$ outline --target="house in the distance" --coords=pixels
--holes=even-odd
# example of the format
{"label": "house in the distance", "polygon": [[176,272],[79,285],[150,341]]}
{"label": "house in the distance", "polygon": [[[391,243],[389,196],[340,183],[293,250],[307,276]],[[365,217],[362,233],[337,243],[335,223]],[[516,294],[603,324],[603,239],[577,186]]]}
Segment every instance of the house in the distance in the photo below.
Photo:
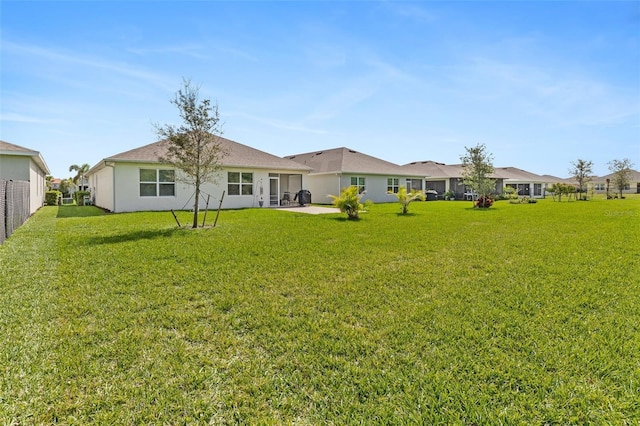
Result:
{"label": "house in the distance", "polygon": [[9,181],[16,181],[29,182],[24,184],[28,193],[28,209],[29,215],[33,213],[44,205],[46,188],[46,176],[50,173],[49,169],[42,156],[39,152],[3,141],[0,141],[0,180]]}
{"label": "house in the distance", "polygon": [[[473,199],[475,196],[470,189],[463,184],[463,169],[462,164],[448,165],[443,163],[432,161],[417,161],[401,166],[408,171],[425,176],[425,189],[438,192],[438,198],[442,198],[445,193],[452,191],[455,195],[455,199]],[[495,193],[502,194],[503,181],[502,177],[494,173],[490,177],[496,180]]]}
{"label": "house in the distance", "polygon": [[421,190],[424,176],[407,170],[396,164],[367,155],[345,147],[337,148],[292,155],[284,157],[312,170],[306,179],[306,187],[311,193],[313,203],[326,204],[331,202],[329,195],[339,195],[342,189],[355,185],[363,195],[362,200],[371,200],[377,203],[398,201],[396,197],[388,191],[397,193],[401,186]]}
{"label": "house in the distance", "polygon": [[[113,212],[152,211],[192,209],[194,202],[195,187],[183,183],[181,171],[161,162],[159,158],[166,156],[169,141],[163,140],[111,156],[94,165],[86,175],[94,204]],[[222,169],[218,175],[217,183],[205,183],[201,188],[204,197],[199,200],[199,207],[204,208],[206,204],[206,197],[210,196],[210,207],[217,207],[222,199],[222,209],[232,209],[254,207],[276,207],[284,204],[303,188],[304,180],[310,169],[293,161],[272,155],[239,143],[220,137],[219,141],[222,148],[226,153],[221,159]]]}
{"label": "house in the distance", "polygon": [[494,170],[494,174],[502,180],[504,187],[512,187],[518,196],[522,197],[543,198],[545,195],[548,179],[540,175],[514,167],[496,167]]}
{"label": "house in the distance", "polygon": [[[415,173],[424,174],[425,178],[425,189],[436,191],[440,197],[448,191],[452,191],[457,199],[472,199],[475,194],[463,184],[463,168],[462,164],[449,165],[433,161],[417,161],[402,166]],[[515,167],[494,167],[494,172],[489,177],[496,180],[494,194],[503,194],[503,188],[508,186],[514,188],[519,196],[523,196],[539,198],[544,197],[547,178]]]}
{"label": "house in the distance", "polygon": [[[609,193],[613,194],[615,193],[619,193],[618,189],[613,187],[614,172],[604,176],[592,178],[590,185],[593,185],[594,192],[601,194],[605,194],[607,190],[607,183],[609,187]],[[640,172],[631,168],[629,178],[630,176],[629,182],[621,193],[625,194],[640,194]]]}

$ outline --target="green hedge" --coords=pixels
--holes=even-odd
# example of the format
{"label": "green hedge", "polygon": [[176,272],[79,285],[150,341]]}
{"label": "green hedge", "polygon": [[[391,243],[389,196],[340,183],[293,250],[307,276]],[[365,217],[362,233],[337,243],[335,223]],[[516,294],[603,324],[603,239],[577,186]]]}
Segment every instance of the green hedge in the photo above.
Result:
{"label": "green hedge", "polygon": [[46,205],[58,205],[58,202],[62,194],[60,191],[54,190],[50,190],[52,191],[46,191],[45,196],[45,201]]}
{"label": "green hedge", "polygon": [[84,205],[84,197],[90,195],[90,192],[86,191],[77,191],[74,193],[74,197],[76,204],[76,205],[80,206]]}

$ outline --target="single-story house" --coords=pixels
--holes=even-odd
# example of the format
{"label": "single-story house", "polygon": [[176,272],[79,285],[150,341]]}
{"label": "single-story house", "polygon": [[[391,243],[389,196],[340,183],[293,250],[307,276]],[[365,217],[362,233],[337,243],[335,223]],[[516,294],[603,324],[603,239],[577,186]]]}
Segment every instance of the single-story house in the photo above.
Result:
{"label": "single-story house", "polygon": [[[180,210],[193,208],[195,188],[191,185],[185,184],[181,178],[181,171],[161,162],[159,158],[166,155],[169,143],[166,139],[105,158],[91,168],[86,175],[93,203],[98,206],[113,212]],[[275,156],[225,138],[219,137],[221,149],[227,153],[221,158],[222,168],[218,176],[217,183],[205,183],[201,187],[204,197],[210,196],[210,208],[217,208],[222,199],[222,209],[231,209],[255,207],[275,207],[287,204],[304,185],[304,179],[311,169],[290,160]],[[199,203],[200,208],[204,208],[207,200],[202,197]]]}
{"label": "single-story house", "polygon": [[[607,181],[609,178],[609,193],[619,193],[618,189],[613,187],[612,182],[615,174],[613,173],[607,175],[599,177],[593,177],[589,184],[593,186],[594,192],[602,194],[606,193],[607,189]],[[629,183],[625,187],[622,194],[631,194],[635,193],[640,194],[640,172],[636,170],[630,169],[630,178]]]}
{"label": "single-story house", "polygon": [[[474,195],[471,190],[463,184],[463,168],[462,164],[449,165],[433,161],[420,161],[407,164],[402,167],[413,172],[425,175],[425,190],[436,190],[440,197],[448,191],[453,191],[456,199],[473,199]],[[514,167],[494,167],[494,172],[489,177],[496,180],[495,194],[502,194],[505,186],[516,188],[518,195],[537,198],[544,197],[547,179],[539,175]]]}
{"label": "single-story house", "polygon": [[401,186],[406,186],[409,190],[414,189],[422,190],[423,175],[413,173],[396,164],[367,155],[345,147],[336,148],[286,156],[285,158],[311,169],[305,183],[307,189],[311,192],[312,202],[323,204],[332,202],[329,195],[339,195],[342,189],[355,185],[363,195],[362,200],[370,200],[377,203],[392,202],[398,199],[388,191],[397,192]]}
{"label": "single-story house", "polygon": [[49,169],[42,156],[39,152],[3,141],[0,141],[0,180],[12,181],[24,181],[29,182],[29,191],[28,196],[29,214],[32,214],[44,205],[46,188],[46,176],[50,173]]}
{"label": "single-story house", "polygon": [[[401,166],[411,172],[425,176],[425,190],[433,190],[437,192],[440,199],[445,193],[452,191],[455,195],[455,199],[473,199],[475,195],[462,181],[463,172],[463,168],[462,164],[449,165],[433,161],[418,161]],[[502,177],[494,173],[490,177],[496,180],[495,194],[502,194],[503,181]]]}

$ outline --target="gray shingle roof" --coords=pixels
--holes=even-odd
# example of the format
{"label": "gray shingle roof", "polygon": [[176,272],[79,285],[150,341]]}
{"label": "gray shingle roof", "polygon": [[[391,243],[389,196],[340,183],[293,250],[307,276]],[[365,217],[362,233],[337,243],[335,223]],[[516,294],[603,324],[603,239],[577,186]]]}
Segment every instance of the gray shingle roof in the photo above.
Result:
{"label": "gray shingle roof", "polygon": [[514,167],[498,167],[494,169],[494,174],[498,177],[507,180],[527,181],[532,182],[545,182],[547,181],[544,177],[521,169]]}
{"label": "gray shingle roof", "polygon": [[367,155],[345,147],[323,150],[286,156],[285,158],[289,159],[306,166],[311,167],[313,174],[344,173],[385,175],[392,176],[419,176],[396,164]]}
{"label": "gray shingle roof", "polygon": [[428,160],[426,161],[418,161],[406,164],[402,167],[415,173],[419,173],[429,178],[458,178],[462,176],[462,165],[447,165],[443,163]]}
{"label": "gray shingle roof", "polygon": [[[222,148],[226,153],[222,160],[222,165],[226,167],[239,167],[269,169],[300,171],[309,171],[310,169],[293,161],[279,157],[219,136],[219,141]],[[169,144],[167,140],[163,140],[117,154],[104,159],[105,161],[126,162],[142,162],[149,163],[160,162],[158,158],[166,154]]]}
{"label": "gray shingle roof", "polygon": [[[629,176],[630,177],[630,181],[635,182],[640,182],[640,172],[637,171],[631,168]],[[605,182],[607,178],[608,179],[613,179],[615,173],[611,173],[609,174],[604,176],[598,177],[594,177],[592,181],[603,182]]]}
{"label": "gray shingle roof", "polygon": [[37,152],[27,148],[13,144],[0,140],[0,152],[5,153],[21,153],[27,155],[37,154]]}
{"label": "gray shingle roof", "polygon": [[[402,166],[410,170],[424,173],[429,178],[459,178],[463,176],[463,168],[462,164],[449,165],[432,161],[417,161]],[[494,172],[490,177],[495,179],[514,180],[519,180],[535,182],[546,182],[545,178],[539,175],[514,167],[494,167]]]}

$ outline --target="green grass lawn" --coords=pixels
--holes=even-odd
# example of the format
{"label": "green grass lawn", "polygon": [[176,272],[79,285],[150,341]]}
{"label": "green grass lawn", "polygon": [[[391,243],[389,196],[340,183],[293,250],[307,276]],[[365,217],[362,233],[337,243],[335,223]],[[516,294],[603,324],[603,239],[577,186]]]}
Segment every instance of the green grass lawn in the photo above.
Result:
{"label": "green grass lawn", "polygon": [[[399,204],[376,204],[357,221],[348,221],[345,214],[314,215],[266,209],[222,211],[216,228],[178,230],[170,212],[106,214],[92,207],[44,207],[0,247],[0,418],[4,424],[449,424],[640,424],[640,198],[557,203],[547,199],[532,205],[512,205],[503,200],[487,210],[473,210],[470,202],[415,202],[407,216],[398,215]],[[190,223],[188,212],[181,212],[181,223]]]}

